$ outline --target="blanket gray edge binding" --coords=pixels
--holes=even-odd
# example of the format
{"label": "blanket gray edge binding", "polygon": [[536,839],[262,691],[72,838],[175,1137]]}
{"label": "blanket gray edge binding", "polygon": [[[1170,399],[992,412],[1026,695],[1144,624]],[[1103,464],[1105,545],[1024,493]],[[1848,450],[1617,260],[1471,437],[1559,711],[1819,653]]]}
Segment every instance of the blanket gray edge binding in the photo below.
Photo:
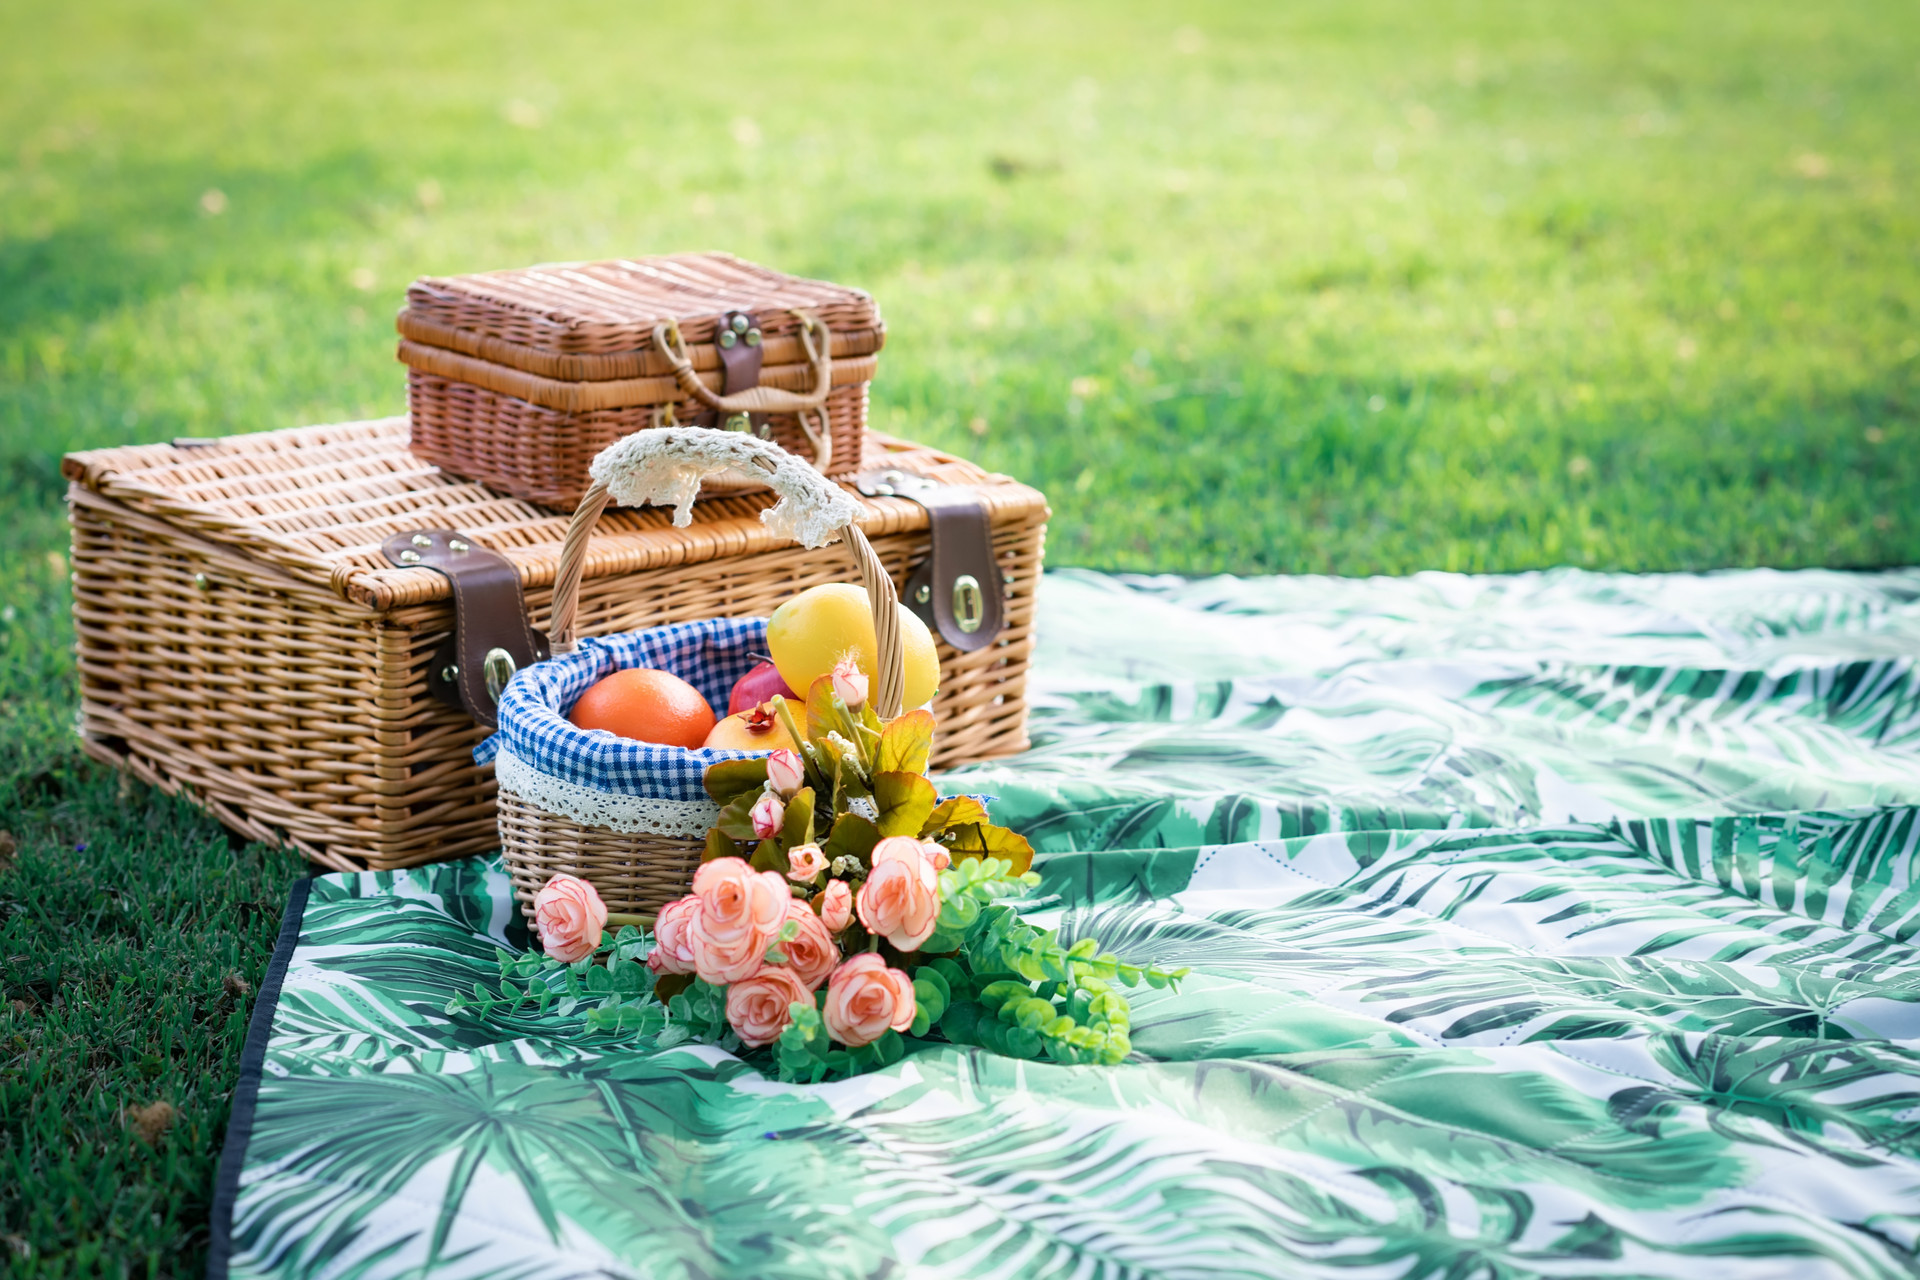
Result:
{"label": "blanket gray edge binding", "polygon": [[227,1280],[231,1258],[235,1201],[256,1114],[258,1096],[265,1057],[284,980],[301,931],[304,914],[313,883],[310,876],[293,883],[275,946],[253,1009],[243,1050],[221,1158],[216,1174],[210,1218],[210,1236],[206,1280]]}

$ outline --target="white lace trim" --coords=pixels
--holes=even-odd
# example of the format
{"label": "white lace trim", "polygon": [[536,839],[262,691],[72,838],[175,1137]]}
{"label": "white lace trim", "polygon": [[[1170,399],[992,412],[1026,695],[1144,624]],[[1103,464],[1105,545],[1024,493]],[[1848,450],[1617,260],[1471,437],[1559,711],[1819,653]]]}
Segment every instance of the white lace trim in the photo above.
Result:
{"label": "white lace trim", "polygon": [[687,801],[611,794],[542,772],[502,747],[493,761],[500,788],[549,813],[587,825],[623,832],[680,837],[702,837],[718,817],[719,807],[708,800]]}
{"label": "white lace trim", "polygon": [[[744,434],[697,428],[668,428],[637,432],[607,447],[590,463],[589,476],[606,486],[614,502],[628,506],[651,504],[674,507],[673,525],[685,528],[704,477],[731,472],[759,478],[781,496],[778,504],[761,512],[761,521],[771,533],[811,548],[823,547],[844,527],[861,519],[862,509],[842,490],[822,477],[807,464],[773,445]],[[755,462],[763,463],[770,471],[754,467]]]}

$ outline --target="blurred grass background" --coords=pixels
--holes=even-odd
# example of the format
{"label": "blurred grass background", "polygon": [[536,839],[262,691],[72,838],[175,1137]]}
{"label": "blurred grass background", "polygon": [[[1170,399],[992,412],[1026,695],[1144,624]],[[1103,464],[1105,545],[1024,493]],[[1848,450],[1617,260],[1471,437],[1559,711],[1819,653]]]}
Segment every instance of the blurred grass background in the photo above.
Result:
{"label": "blurred grass background", "polygon": [[[73,749],[58,456],[63,450],[399,412],[405,403],[390,316],[413,275],[711,246],[873,290],[892,330],[874,400],[877,427],[959,450],[1046,488],[1055,505],[1052,562],[1202,572],[1500,571],[1563,563],[1627,569],[1889,564],[1920,560],[1920,136],[1920,8],[1898,3],[1550,4],[1324,0],[1291,4],[653,5],[17,3],[0,10],[0,822],[0,974],[0,1262],[33,1274],[195,1271],[246,1001],[228,977],[257,984],[294,860],[258,849],[234,851],[207,820],[86,766]],[[158,1099],[179,1115],[150,1145],[126,1117]]]}

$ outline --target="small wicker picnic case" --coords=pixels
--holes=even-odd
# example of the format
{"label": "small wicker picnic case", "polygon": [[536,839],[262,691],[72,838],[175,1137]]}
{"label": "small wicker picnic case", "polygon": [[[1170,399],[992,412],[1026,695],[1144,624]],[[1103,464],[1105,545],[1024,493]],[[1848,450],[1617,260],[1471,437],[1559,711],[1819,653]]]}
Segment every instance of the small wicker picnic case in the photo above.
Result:
{"label": "small wicker picnic case", "polygon": [[[172,793],[182,793],[245,837],[295,848],[330,869],[393,869],[497,848],[495,775],[471,754],[491,732],[492,644],[520,635],[521,666],[542,655],[569,517],[450,476],[410,451],[405,418],[69,454],[73,595],[84,750]],[[1042,494],[955,457],[905,442],[870,435],[860,477],[837,487],[859,500],[872,549],[917,613],[930,575],[958,601],[961,590],[935,569],[967,541],[934,534],[947,502],[981,519],[999,617],[970,635],[954,630],[952,611],[928,613],[941,663],[937,768],[1020,751],[1026,746],[1025,682],[1047,510]],[[772,535],[758,518],[776,497],[763,491],[700,500],[686,529],[657,508],[605,511],[580,557],[574,633],[596,637],[696,619],[764,617],[798,590],[846,577],[842,548],[807,549]],[[504,593],[514,608],[490,620],[454,601]],[[481,566],[450,578],[446,565],[470,558]]]}
{"label": "small wicker picnic case", "polygon": [[[755,754],[736,750],[661,746],[578,729],[565,718],[574,703],[593,683],[623,668],[664,669],[694,685],[717,708],[767,645],[763,618],[722,618],[680,623],[573,644],[571,624],[581,562],[592,531],[611,496],[623,500],[645,483],[634,478],[649,467],[698,465],[688,455],[703,448],[697,431],[648,432],[612,447],[593,464],[596,481],[577,509],[561,554],[549,637],[554,656],[517,674],[499,701],[499,730],[480,750],[497,767],[502,852],[524,914],[531,918],[536,893],[556,873],[587,879],[612,912],[651,914],[686,892],[719,809],[702,789],[706,766]],[[840,489],[806,470],[770,443],[735,437],[724,448],[743,469],[756,468],[783,501],[760,516],[766,526],[817,551],[837,535],[872,605],[878,663],[870,701],[883,722],[903,711],[904,649],[895,584],[861,528],[863,513]]]}
{"label": "small wicker picnic case", "polygon": [[681,425],[724,427],[771,439],[832,477],[850,475],[861,468],[869,392],[886,332],[877,305],[861,290],[780,273],[721,252],[557,265],[416,280],[397,319],[400,360],[407,365],[414,453],[451,472],[529,501],[571,509],[587,489],[586,466],[602,449],[640,429]]}

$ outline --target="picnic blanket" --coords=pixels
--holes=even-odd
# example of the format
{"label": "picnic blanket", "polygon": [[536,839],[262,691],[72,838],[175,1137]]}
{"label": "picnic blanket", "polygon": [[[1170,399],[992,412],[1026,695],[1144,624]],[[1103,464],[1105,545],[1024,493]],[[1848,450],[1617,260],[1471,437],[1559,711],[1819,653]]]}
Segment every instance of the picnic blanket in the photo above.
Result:
{"label": "picnic blanket", "polygon": [[948,775],[945,788],[994,794],[993,813],[1041,850],[1034,917],[1125,955],[1194,969],[1181,991],[1134,994],[1134,1060],[1115,1068],[1058,1066],[938,1045],[873,1075],[816,1087],[780,1085],[718,1049],[615,1044],[559,1018],[446,1015],[449,996],[495,977],[495,950],[527,945],[498,862],[475,858],[406,872],[319,876],[297,891],[257,1015],[217,1193],[212,1270],[216,1276],[1105,1277],[1913,1276],[1920,1244],[1920,734],[1920,571],[1631,577],[1564,571],[1503,577],[1172,579],[1050,573],[1042,591],[1031,753]]}

